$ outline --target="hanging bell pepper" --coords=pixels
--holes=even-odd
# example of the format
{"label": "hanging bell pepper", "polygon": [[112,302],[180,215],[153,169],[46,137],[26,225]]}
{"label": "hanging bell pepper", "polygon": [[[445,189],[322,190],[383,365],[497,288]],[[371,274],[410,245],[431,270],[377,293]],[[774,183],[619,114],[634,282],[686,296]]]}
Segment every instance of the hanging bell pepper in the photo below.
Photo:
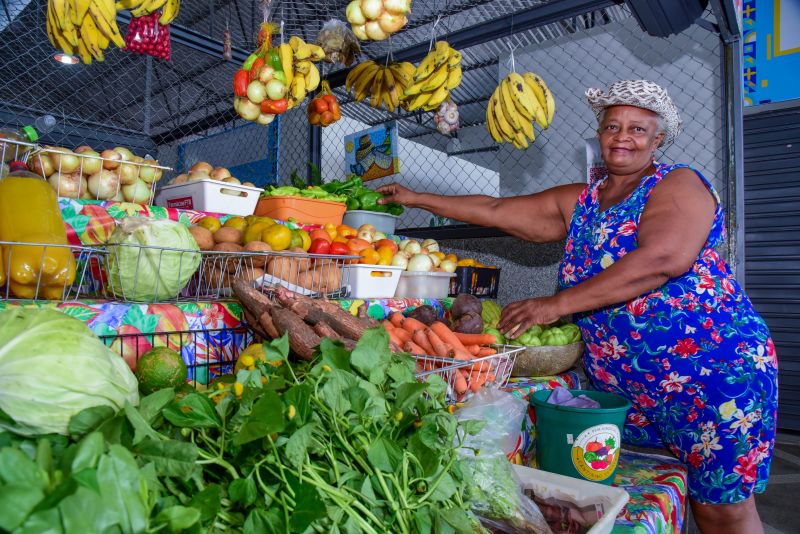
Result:
{"label": "hanging bell pepper", "polygon": [[249,72],[243,69],[239,69],[235,75],[233,81],[233,87],[235,96],[241,97],[245,97],[247,94],[247,89],[249,81]]}

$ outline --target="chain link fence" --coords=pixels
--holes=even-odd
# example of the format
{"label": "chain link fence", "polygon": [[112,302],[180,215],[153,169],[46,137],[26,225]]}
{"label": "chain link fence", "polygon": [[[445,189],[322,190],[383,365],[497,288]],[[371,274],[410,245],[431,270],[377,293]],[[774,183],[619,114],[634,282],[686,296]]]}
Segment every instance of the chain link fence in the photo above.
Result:
{"label": "chain link fence", "polygon": [[[321,131],[321,169],[324,180],[346,177],[344,137],[388,121],[396,123],[401,173],[369,184],[397,181],[416,190],[450,194],[519,195],[585,179],[585,140],[594,136],[596,122],[583,97],[587,87],[605,87],[617,79],[648,78],[668,88],[685,120],[685,133],[663,153],[662,160],[690,163],[710,178],[724,200],[728,197],[724,174],[723,95],[719,36],[697,25],[670,39],[648,37],[622,4],[520,32],[509,26],[507,35],[462,50],[464,78],[452,97],[459,106],[461,129],[451,137],[437,133],[430,113],[387,113],[356,102],[340,87],[334,90],[342,105],[343,119]],[[288,182],[293,171],[304,177],[313,159],[305,103],[266,128],[239,120],[233,110],[230,83],[239,63],[221,59],[223,33],[229,30],[235,51],[245,54],[253,49],[266,5],[273,20],[283,21],[283,38],[294,34],[312,42],[326,19],[344,17],[345,0],[279,1],[196,0],[184,3],[173,25],[218,43],[219,54],[199,49],[191,39],[173,37],[171,62],[154,59],[109,47],[101,64],[64,66],[50,59],[54,51],[45,34],[46,0],[0,0],[0,54],[6,75],[0,77],[0,123],[22,125],[47,112],[58,118],[58,128],[42,140],[48,144],[71,147],[88,144],[98,149],[124,145],[141,155],[152,154],[179,174],[199,160],[237,169],[242,178],[260,185]],[[553,124],[525,151],[492,142],[484,125],[486,103],[500,78],[508,72],[508,55],[513,47],[517,71],[531,70],[545,77],[558,104]],[[386,53],[428,42],[432,38],[550,2],[533,0],[414,0],[410,21],[404,29],[387,41],[362,43],[363,57],[382,59]],[[419,210],[407,210],[399,224],[402,229],[449,224]],[[121,32],[126,32],[125,16],[118,17]],[[325,66],[326,73],[337,67]]]}

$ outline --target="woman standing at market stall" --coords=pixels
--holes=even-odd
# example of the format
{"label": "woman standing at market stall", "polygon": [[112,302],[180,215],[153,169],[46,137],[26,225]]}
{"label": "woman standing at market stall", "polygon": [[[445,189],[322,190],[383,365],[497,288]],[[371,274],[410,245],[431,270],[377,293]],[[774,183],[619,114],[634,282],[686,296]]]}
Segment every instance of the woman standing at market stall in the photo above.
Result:
{"label": "woman standing at market stall", "polygon": [[586,94],[599,122],[598,136],[608,175],[594,183],[559,186],[533,195],[502,199],[485,196],[449,197],[411,191],[393,183],[380,189],[389,201],[427,210],[444,217],[499,229],[531,242],[566,241],[565,253],[559,268],[560,291],[555,296],[519,301],[504,308],[499,327],[513,336],[536,324],[552,322],[574,313],[587,347],[583,362],[596,388],[625,396],[633,403],[624,434],[628,443],[668,448],[689,466],[689,494],[695,519],[703,533],[763,533],[752,494],[766,488],[774,440],[777,403],[777,360],[768,329],[714,248],[723,241],[724,215],[715,190],[701,174],[688,166],[656,163],[655,149],[674,140],[682,128],[678,112],[666,91],[655,83],[640,80],[616,82],[606,93],[591,88]]}

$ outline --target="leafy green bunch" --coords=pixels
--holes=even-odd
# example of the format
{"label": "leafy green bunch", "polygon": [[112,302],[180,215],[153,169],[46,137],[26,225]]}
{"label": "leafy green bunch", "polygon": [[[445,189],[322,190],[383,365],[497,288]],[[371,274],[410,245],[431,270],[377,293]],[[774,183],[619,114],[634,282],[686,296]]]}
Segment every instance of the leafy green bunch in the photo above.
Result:
{"label": "leafy green bunch", "polygon": [[8,432],[0,434],[0,529],[15,532],[231,532],[256,533],[301,532],[431,533],[482,532],[482,528],[464,500],[467,484],[455,452],[461,439],[480,430],[476,422],[459,423],[445,408],[445,382],[433,375],[423,384],[415,379],[413,358],[390,353],[385,330],[368,330],[351,353],[338,342],[323,340],[315,363],[301,369],[288,364],[289,345],[286,337],[264,345],[265,359],[255,369],[238,371],[234,381],[204,392],[164,389],[142,399],[138,408],[128,404],[118,413],[107,407],[85,409],[69,423],[69,436],[18,437]]}

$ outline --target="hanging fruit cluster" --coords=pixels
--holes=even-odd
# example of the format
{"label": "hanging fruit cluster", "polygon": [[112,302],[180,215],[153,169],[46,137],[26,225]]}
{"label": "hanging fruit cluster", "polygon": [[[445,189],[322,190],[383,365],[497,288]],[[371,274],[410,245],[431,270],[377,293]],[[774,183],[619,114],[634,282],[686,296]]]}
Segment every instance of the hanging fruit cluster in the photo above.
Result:
{"label": "hanging fruit cluster", "polygon": [[320,94],[313,99],[309,104],[307,110],[308,119],[310,124],[326,127],[342,118],[339,104],[335,96],[331,91],[327,81],[323,81]]}
{"label": "hanging fruit cluster", "polygon": [[519,149],[524,149],[535,140],[534,123],[538,124],[541,129],[547,128],[552,122],[555,109],[555,102],[552,94],[545,82],[540,76],[530,72],[521,74],[511,71],[498,86],[490,98],[486,113],[486,126],[492,138],[499,143],[506,141]]}
{"label": "hanging fruit cluster", "polygon": [[420,108],[429,111],[436,109],[450,97],[450,92],[459,86],[462,80],[461,53],[451,48],[446,41],[437,41],[433,50],[422,60],[413,73],[413,83],[406,88],[404,95],[406,102],[406,108],[410,111]]}
{"label": "hanging fruit cluster", "polygon": [[305,97],[308,91],[316,89],[320,82],[320,74],[313,62],[325,58],[321,47],[306,43],[298,37],[292,36],[288,42],[271,48],[271,25],[265,22],[259,35],[263,40],[258,50],[249,56],[233,78],[234,108],[238,115],[244,119],[264,125],[270,124],[276,116],[298,105]]}
{"label": "hanging fruit cluster", "polygon": [[370,106],[377,109],[382,107],[391,113],[400,107],[406,108],[403,102],[403,94],[412,83],[414,65],[408,62],[380,65],[371,60],[366,60],[355,67],[349,72],[346,81],[346,91],[354,90],[354,100],[359,103],[369,96]]}
{"label": "hanging fruit cluster", "polygon": [[160,11],[155,11],[149,15],[138,17],[132,17],[125,36],[125,50],[135,53],[149,55],[157,58],[171,60],[170,30],[169,26],[158,22],[162,15]]}
{"label": "hanging fruit cluster", "polygon": [[354,34],[361,40],[373,40],[377,41],[384,40],[404,27],[408,21],[406,15],[411,11],[411,0],[352,0],[346,7],[346,16]]}

